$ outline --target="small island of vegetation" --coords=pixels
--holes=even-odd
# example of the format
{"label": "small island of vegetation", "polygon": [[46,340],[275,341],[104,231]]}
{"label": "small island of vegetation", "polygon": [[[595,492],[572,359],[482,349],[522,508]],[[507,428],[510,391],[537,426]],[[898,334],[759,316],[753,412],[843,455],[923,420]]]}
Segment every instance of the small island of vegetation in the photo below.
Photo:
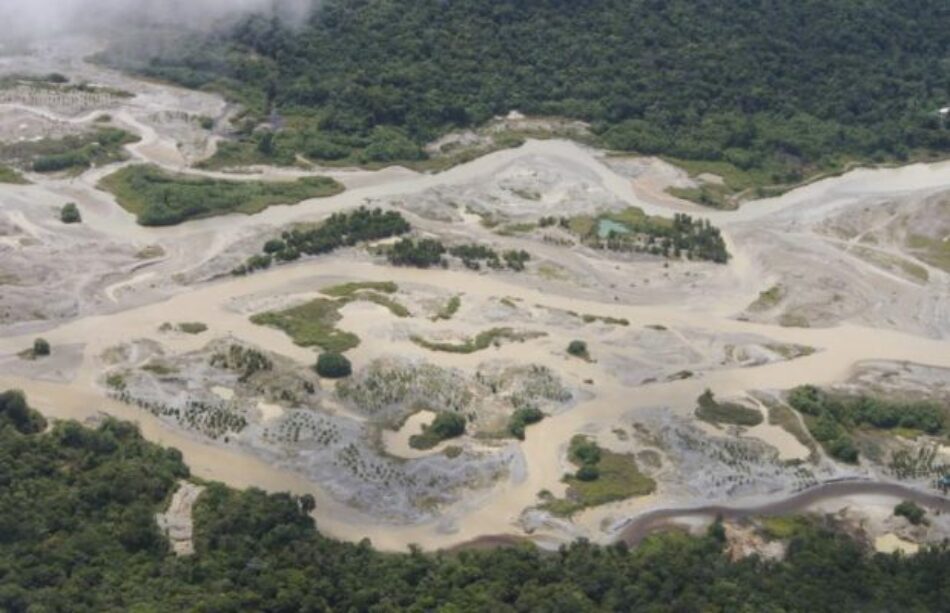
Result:
{"label": "small island of vegetation", "polygon": [[178,224],[189,220],[232,213],[255,214],[275,204],[295,204],[307,199],[332,196],[343,191],[343,186],[334,180],[326,177],[308,177],[289,182],[231,181],[169,173],[153,165],[132,165],[101,179],[99,187],[114,194],[118,203],[137,218],[138,223],[145,226],[164,226]]}

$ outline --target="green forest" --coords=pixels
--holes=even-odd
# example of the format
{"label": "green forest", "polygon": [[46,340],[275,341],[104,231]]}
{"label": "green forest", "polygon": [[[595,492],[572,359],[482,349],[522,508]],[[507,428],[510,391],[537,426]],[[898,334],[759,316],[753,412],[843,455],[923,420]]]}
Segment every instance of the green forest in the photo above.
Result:
{"label": "green forest", "polygon": [[552,553],[528,546],[458,552],[387,554],[376,551],[369,540],[348,544],[322,536],[307,512],[314,500],[256,490],[239,491],[210,483],[195,507],[196,555],[176,558],[155,522],[154,514],[165,507],[177,481],[190,475],[179,452],[146,442],[134,426],[107,418],[94,429],[72,422],[55,422],[51,429],[18,392],[0,393],[0,610],[9,611],[329,611],[607,611],[944,611],[950,598],[950,548],[927,548],[914,557],[870,553],[820,520],[797,522],[785,561],[769,562],[753,557],[732,563],[724,553],[722,530],[715,525],[704,538],[673,533],[651,537],[634,549],[621,545],[602,547],[580,541]]}
{"label": "green forest", "polygon": [[[900,161],[926,153],[945,154],[950,148],[950,135],[935,111],[950,103],[950,5],[942,0],[805,0],[798,2],[708,0],[325,0],[305,24],[288,24],[266,15],[250,17],[219,34],[188,37],[157,58],[135,52],[140,45],[117,49],[105,59],[158,78],[221,91],[247,105],[244,142],[227,149],[232,159],[266,157],[292,160],[295,152],[316,160],[367,163],[421,159],[420,145],[454,128],[474,126],[515,109],[527,114],[588,120],[599,143],[613,149],[724,163],[765,183],[790,183],[816,172],[840,168],[849,161]],[[278,128],[276,138],[252,131],[263,120]]]}

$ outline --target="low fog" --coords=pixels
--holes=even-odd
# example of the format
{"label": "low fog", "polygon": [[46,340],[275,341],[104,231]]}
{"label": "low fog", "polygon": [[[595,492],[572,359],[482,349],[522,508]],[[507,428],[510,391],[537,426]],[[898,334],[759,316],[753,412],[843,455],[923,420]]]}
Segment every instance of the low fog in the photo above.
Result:
{"label": "low fog", "polygon": [[290,21],[302,19],[315,0],[0,0],[0,15],[4,16],[0,28],[0,40],[41,38],[59,34],[87,33],[141,26],[172,26],[190,28],[208,28],[225,19],[231,19],[253,11],[273,12]]}

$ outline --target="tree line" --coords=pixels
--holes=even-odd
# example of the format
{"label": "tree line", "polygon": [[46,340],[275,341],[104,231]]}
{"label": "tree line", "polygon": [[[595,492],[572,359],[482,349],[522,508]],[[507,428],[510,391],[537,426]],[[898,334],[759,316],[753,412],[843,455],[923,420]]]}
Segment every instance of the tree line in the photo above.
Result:
{"label": "tree line", "polygon": [[[250,17],[223,32],[194,36],[158,58],[117,49],[112,59],[150,75],[191,86],[223,88],[249,108],[242,130],[247,144],[292,159],[295,152],[317,159],[369,163],[424,158],[421,145],[452,129],[474,126],[515,109],[528,114],[565,116],[590,121],[595,136],[609,148],[695,160],[725,161],[743,169],[766,169],[774,183],[794,182],[813,169],[837,165],[844,159],[901,160],[921,151],[948,152],[950,135],[935,111],[950,102],[950,10],[942,0],[837,2],[828,0],[794,2],[657,0],[496,0],[408,1],[325,0],[305,23],[290,25],[264,14]],[[264,136],[254,127],[275,115],[285,118],[275,136]]]}

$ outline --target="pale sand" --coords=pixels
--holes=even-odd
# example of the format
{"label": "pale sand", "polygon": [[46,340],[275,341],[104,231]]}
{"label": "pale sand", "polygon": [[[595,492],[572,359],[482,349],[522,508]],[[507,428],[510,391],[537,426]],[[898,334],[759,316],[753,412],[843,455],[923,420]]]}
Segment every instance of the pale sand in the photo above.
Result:
{"label": "pale sand", "polygon": [[[846,325],[831,329],[795,329],[748,323],[683,310],[675,306],[647,307],[599,303],[547,294],[486,276],[475,276],[458,271],[397,269],[328,257],[247,277],[227,279],[153,305],[106,316],[92,317],[65,324],[45,335],[53,344],[87,339],[87,356],[97,356],[106,348],[131,338],[154,336],[169,312],[186,312],[194,319],[209,322],[215,335],[229,334],[309,364],[314,352],[294,345],[284,333],[251,324],[246,316],[233,313],[227,307],[233,297],[297,286],[315,275],[330,273],[355,279],[427,284],[450,292],[462,286],[470,296],[512,296],[533,303],[580,312],[627,317],[635,325],[662,323],[671,327],[690,326],[759,333],[783,341],[813,346],[822,350],[805,358],[755,367],[707,373],[701,381],[685,380],[639,387],[634,395],[595,363],[575,362],[576,376],[596,374],[595,397],[568,412],[547,419],[530,429],[522,448],[528,464],[527,476],[518,483],[500,483],[476,507],[459,513],[458,531],[447,535],[433,526],[368,526],[367,519],[320,494],[316,516],[322,529],[332,535],[353,540],[368,535],[381,547],[400,550],[412,542],[431,549],[483,536],[510,532],[522,510],[536,503],[536,495],[541,489],[561,490],[561,450],[574,434],[593,422],[608,427],[621,415],[639,407],[666,406],[687,411],[707,386],[720,397],[737,396],[751,389],[782,389],[805,383],[828,384],[844,379],[855,362],[866,359],[906,360],[950,367],[950,354],[944,342],[888,331]],[[70,385],[58,385],[0,376],[0,386],[25,388],[35,406],[54,416],[82,417],[99,409],[141,423],[148,438],[180,448],[198,476],[219,479],[237,486],[253,485],[267,489],[314,493],[319,488],[294,475],[289,475],[227,449],[202,444],[184,435],[170,431],[136,409],[103,398],[94,381],[100,371],[95,359],[87,359],[78,377]],[[191,337],[167,342],[175,352],[199,349],[205,341]],[[0,338],[0,351],[21,347],[29,338]],[[411,342],[382,340],[380,349],[408,350]],[[530,350],[527,359],[555,364],[549,352]],[[522,359],[532,343],[502,346]],[[451,357],[451,363],[462,366],[478,359],[477,354]]]}
{"label": "pale sand", "polygon": [[228,401],[232,400],[234,398],[235,394],[234,390],[226,387],[220,386],[215,386],[210,389],[214,394],[223,400]]}
{"label": "pale sand", "polygon": [[896,552],[900,552],[909,555],[916,554],[920,548],[918,544],[901,538],[893,533],[889,533],[875,538],[874,545],[876,551],[888,554]]}
{"label": "pale sand", "polygon": [[803,459],[807,458],[810,452],[808,448],[800,442],[791,434],[779,426],[769,424],[766,420],[762,424],[746,430],[745,436],[757,438],[776,448],[778,452],[780,460],[788,460]]}
{"label": "pale sand", "polygon": [[257,407],[260,412],[261,412],[264,422],[267,422],[275,420],[281,417],[285,412],[284,408],[279,405],[265,402],[258,402]]}

